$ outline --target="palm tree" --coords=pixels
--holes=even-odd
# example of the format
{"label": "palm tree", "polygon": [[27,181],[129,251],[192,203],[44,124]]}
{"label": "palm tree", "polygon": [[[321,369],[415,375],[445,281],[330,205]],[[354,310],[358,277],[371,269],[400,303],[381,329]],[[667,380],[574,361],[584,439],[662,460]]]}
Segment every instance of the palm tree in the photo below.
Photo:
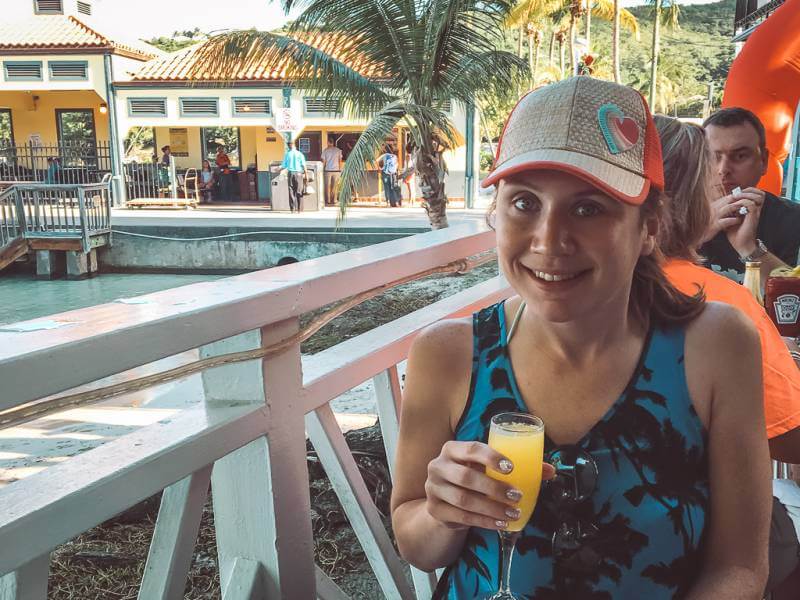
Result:
{"label": "palm tree", "polygon": [[539,60],[539,54],[544,33],[546,28],[545,24],[551,14],[559,8],[562,0],[522,0],[516,5],[506,21],[506,26],[518,28],[521,32],[526,30],[528,42],[528,63],[531,74],[529,86],[534,87]]}
{"label": "palm tree", "polygon": [[653,6],[653,32],[651,48],[651,64],[649,98],[649,102],[650,106],[655,106],[657,99],[657,84],[658,62],[660,51],[660,30],[662,23],[673,30],[679,27],[679,18],[680,10],[677,0],[649,0]]}
{"label": "palm tree", "polygon": [[[215,37],[203,49],[203,70],[241,65],[286,64],[284,80],[310,93],[338,103],[344,112],[370,120],[345,162],[337,194],[341,217],[365,177],[367,165],[373,162],[397,127],[406,127],[416,149],[416,167],[425,206],[433,230],[447,227],[445,182],[446,168],[442,159],[443,147],[457,145],[457,135],[445,109],[445,102],[453,100],[470,107],[492,92],[513,90],[517,80],[527,72],[525,61],[511,53],[500,50],[502,27],[513,7],[511,0],[394,0],[388,3],[381,0],[284,0],[284,10],[303,11],[284,34],[253,31],[240,31]],[[335,40],[326,46],[314,40]]]}
{"label": "palm tree", "polygon": [[639,39],[639,28],[637,19],[629,10],[619,8],[619,0],[587,0],[592,3],[591,12],[586,13],[586,34],[587,46],[591,49],[591,41],[590,24],[592,15],[612,22],[612,62],[614,70],[614,81],[620,84],[619,69],[619,31],[621,26],[634,35],[635,39]]}

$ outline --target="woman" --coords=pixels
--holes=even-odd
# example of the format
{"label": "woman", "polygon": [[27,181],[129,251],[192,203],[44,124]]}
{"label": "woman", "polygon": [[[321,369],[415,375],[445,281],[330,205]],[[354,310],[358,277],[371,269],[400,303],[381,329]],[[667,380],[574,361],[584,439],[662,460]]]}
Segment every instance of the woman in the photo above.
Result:
{"label": "woman", "polygon": [[[714,190],[719,178],[710,164],[710,153],[704,132],[701,127],[664,116],[655,116],[655,122],[661,141],[671,226],[660,231],[661,246],[667,259],[664,270],[673,285],[687,293],[702,287],[708,300],[723,302],[735,306],[749,318],[758,331],[761,345],[764,410],[771,458],[792,463],[800,462],[800,373],[779,333],[763,308],[744,287],[725,277],[701,266],[697,251],[707,234],[711,219],[711,204],[720,194]],[[767,592],[771,592],[795,570],[800,581],[799,555],[800,545],[784,504],[773,498],[769,548],[769,573]],[[731,205],[729,218],[741,219],[737,212],[741,207],[752,208],[752,201],[744,198]]]}
{"label": "woman", "polygon": [[760,598],[765,579],[769,496],[769,461],[763,427],[758,339],[751,325],[734,309],[676,292],[660,270],[656,237],[662,210],[663,174],[657,136],[644,99],[632,89],[586,77],[577,77],[530,92],[509,115],[493,171],[483,185],[497,184],[494,213],[499,264],[517,295],[465,319],[440,322],[418,336],[410,352],[403,403],[392,506],[394,532],[403,557],[425,570],[448,566],[442,586],[450,598],[482,598],[497,589],[499,569],[497,535],[514,516],[520,493],[484,475],[488,466],[501,470],[503,457],[485,444],[490,416],[508,410],[534,413],[545,422],[545,459],[573,464],[574,479],[559,471],[556,485],[544,485],[534,514],[522,533],[512,565],[511,590],[535,598],[727,598]]}
{"label": "woman", "polygon": [[214,171],[212,169],[208,160],[203,160],[199,181],[200,190],[203,196],[204,201],[209,202],[213,201],[213,194],[216,183],[216,179]]}

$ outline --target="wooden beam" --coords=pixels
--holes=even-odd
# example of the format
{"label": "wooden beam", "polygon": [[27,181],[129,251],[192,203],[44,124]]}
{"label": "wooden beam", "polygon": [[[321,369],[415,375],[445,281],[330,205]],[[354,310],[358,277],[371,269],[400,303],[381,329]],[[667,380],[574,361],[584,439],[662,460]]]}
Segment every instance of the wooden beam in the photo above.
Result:
{"label": "wooden beam", "polygon": [[72,251],[80,251],[82,248],[81,238],[62,238],[42,237],[40,238],[28,238],[27,242],[32,250]]}
{"label": "wooden beam", "polygon": [[26,239],[22,238],[17,238],[0,250],[0,270],[1,270],[28,252],[30,248]]}

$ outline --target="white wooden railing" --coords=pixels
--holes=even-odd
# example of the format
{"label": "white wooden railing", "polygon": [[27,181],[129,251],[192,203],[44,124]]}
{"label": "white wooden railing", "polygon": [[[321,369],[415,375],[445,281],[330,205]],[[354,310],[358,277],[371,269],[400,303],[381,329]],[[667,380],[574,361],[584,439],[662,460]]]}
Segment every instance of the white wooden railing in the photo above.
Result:
{"label": "white wooden railing", "polygon": [[[497,277],[309,357],[301,357],[299,343],[267,359],[222,367],[202,373],[206,400],[200,409],[187,409],[165,421],[141,429],[0,489],[0,576],[0,600],[44,600],[50,553],[54,548],[155,493],[165,489],[139,595],[142,600],[182,598],[209,480],[213,482],[213,503],[223,598],[342,599],[346,594],[314,564],[305,438],[307,431],[387,599],[430,598],[433,576],[413,570],[413,589],[329,406],[329,401],[369,379],[374,379],[379,417],[390,464],[395,454],[400,387],[396,365],[405,359],[415,334],[426,326],[448,316],[465,315],[509,295],[507,284]],[[494,247],[494,233],[474,223],[281,267],[149,295],[147,304],[108,304],[50,317],[65,326],[45,332],[0,332],[0,411],[199,347],[202,357],[267,346],[298,332],[300,315],[344,298]]]}

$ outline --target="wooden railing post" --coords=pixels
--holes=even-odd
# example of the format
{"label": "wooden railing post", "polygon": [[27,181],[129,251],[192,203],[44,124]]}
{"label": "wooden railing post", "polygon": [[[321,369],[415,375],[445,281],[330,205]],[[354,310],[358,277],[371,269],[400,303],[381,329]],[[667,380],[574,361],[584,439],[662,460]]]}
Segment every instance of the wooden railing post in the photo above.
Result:
{"label": "wooden railing post", "polygon": [[[207,408],[234,403],[264,404],[267,416],[264,425],[265,435],[217,462],[212,473],[212,492],[221,580],[229,591],[224,600],[237,600],[251,588],[234,584],[232,576],[251,577],[254,561],[259,565],[256,598],[294,600],[315,599],[315,581],[304,423],[299,400],[302,389],[300,349],[298,344],[271,358],[207,371],[203,376]],[[298,318],[293,318],[260,330],[227,339],[205,347],[200,352],[204,356],[268,345],[287,338],[299,329]]]}
{"label": "wooden railing post", "polygon": [[47,600],[47,588],[50,560],[50,555],[47,553],[21,567],[15,571],[4,576],[0,577],[0,600]]}

